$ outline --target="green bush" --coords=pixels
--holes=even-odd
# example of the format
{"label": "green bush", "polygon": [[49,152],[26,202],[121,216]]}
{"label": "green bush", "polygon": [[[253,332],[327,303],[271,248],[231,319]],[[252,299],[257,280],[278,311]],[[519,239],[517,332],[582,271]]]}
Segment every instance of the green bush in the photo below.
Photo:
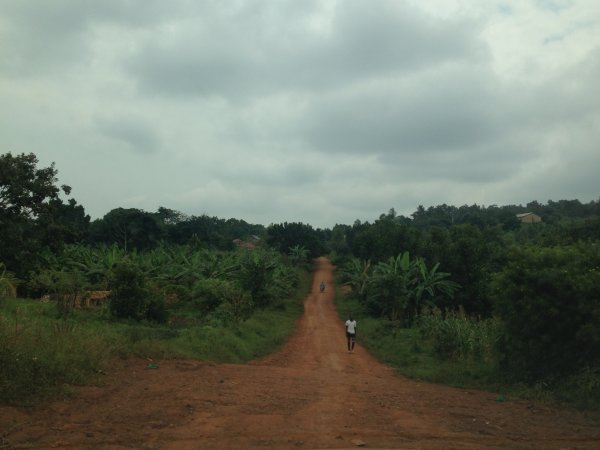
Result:
{"label": "green bush", "polygon": [[261,308],[269,305],[273,299],[272,284],[277,263],[275,254],[270,252],[254,250],[245,254],[240,260],[236,280],[241,289],[249,293],[252,301],[255,306]]}
{"label": "green bush", "polygon": [[110,303],[110,311],[112,316],[118,318],[130,318],[140,320],[144,318],[146,301],[150,294],[146,286],[146,278],[142,272],[136,267],[130,263],[126,262],[117,264],[113,271],[109,286],[111,290]]}
{"label": "green bush", "polygon": [[600,367],[584,367],[574,374],[561,381],[556,388],[557,396],[560,400],[574,403],[581,407],[599,409],[600,407]]}
{"label": "green bush", "polygon": [[192,290],[192,300],[194,307],[204,314],[209,313],[217,308],[224,300],[224,292],[229,284],[227,281],[210,277],[209,279],[203,279],[196,282]]}
{"label": "green bush", "polygon": [[158,323],[166,323],[169,316],[169,312],[166,306],[164,299],[159,297],[154,297],[146,301],[144,315],[144,319]]}
{"label": "green bush", "polygon": [[118,264],[114,267],[110,284],[111,293],[110,298],[110,313],[114,318],[141,320],[148,320],[160,323],[165,323],[168,318],[168,311],[165,304],[165,300],[156,289],[151,289],[146,276],[139,268],[129,262],[125,261]]}
{"label": "green bush", "polygon": [[532,380],[559,378],[578,372],[581,368],[600,364],[600,261],[600,246],[592,243],[548,248],[526,247],[513,249],[506,267],[496,278],[494,284],[494,294],[497,311],[505,323],[507,332],[503,345],[505,368],[517,376]]}

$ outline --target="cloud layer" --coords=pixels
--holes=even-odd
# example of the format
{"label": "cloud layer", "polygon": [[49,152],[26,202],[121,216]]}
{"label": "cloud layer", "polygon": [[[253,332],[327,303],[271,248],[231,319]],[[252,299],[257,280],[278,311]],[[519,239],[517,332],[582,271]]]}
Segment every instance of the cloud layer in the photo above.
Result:
{"label": "cloud layer", "polygon": [[82,2],[75,0],[36,2],[6,0],[0,3],[0,151],[35,152],[44,165],[55,160],[61,182],[72,185],[74,197],[96,218],[118,206],[154,211],[161,205],[190,214],[207,214],[265,224],[296,220],[322,226],[372,219],[391,208],[408,215],[420,204],[503,204],[576,198],[583,201],[598,200],[600,191],[596,168],[600,166],[600,84],[600,5],[594,1],[505,1],[493,4],[470,1],[280,1],[133,1]]}

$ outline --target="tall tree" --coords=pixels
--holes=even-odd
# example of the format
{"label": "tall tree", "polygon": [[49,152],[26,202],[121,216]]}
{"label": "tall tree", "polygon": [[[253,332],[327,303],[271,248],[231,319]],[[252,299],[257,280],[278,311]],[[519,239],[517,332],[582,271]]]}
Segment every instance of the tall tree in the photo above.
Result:
{"label": "tall tree", "polygon": [[0,236],[0,261],[4,262],[8,268],[19,276],[22,276],[35,267],[38,261],[41,249],[46,245],[61,246],[62,235],[48,233],[49,224],[55,221],[64,206],[59,196],[61,192],[70,195],[71,187],[64,185],[57,187],[57,172],[53,162],[49,167],[37,168],[38,160],[34,153],[15,155],[7,153],[0,156]]}
{"label": "tall tree", "polygon": [[321,230],[314,230],[311,225],[300,223],[285,223],[281,224],[272,224],[267,229],[267,243],[282,252],[285,253],[295,246],[301,246],[306,248],[310,253],[310,257],[316,257],[324,253],[325,249],[325,238]]}
{"label": "tall tree", "polygon": [[156,215],[133,208],[117,208],[112,210],[102,218],[93,222],[90,231],[91,237],[94,242],[109,244],[116,243],[126,251],[132,249],[143,250],[155,247],[160,241],[164,235],[164,231]]}

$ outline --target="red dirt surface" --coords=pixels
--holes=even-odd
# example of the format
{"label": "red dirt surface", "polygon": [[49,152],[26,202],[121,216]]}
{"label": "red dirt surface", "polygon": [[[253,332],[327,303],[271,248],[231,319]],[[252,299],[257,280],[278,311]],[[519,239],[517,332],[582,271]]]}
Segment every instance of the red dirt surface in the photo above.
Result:
{"label": "red dirt surface", "polygon": [[[104,387],[78,387],[73,398],[28,409],[0,407],[0,448],[69,449],[294,449],[343,448],[459,449],[600,449],[599,415],[548,407],[521,401],[497,402],[495,393],[459,389],[405,379],[377,361],[358,344],[353,355],[346,351],[344,327],[333,306],[332,267],[327,259],[318,259],[311,292],[305,301],[305,312],[294,335],[279,352],[247,365],[215,364],[185,360],[158,361],[158,370],[147,369],[148,361],[135,359],[118,362],[107,374]],[[321,279],[327,283],[325,293],[318,292]]]}

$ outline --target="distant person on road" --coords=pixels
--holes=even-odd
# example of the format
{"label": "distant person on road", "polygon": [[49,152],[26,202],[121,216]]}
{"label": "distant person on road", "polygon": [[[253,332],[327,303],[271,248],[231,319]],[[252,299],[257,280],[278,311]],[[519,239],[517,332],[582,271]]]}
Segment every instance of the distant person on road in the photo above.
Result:
{"label": "distant person on road", "polygon": [[320,291],[321,293],[324,292],[325,288],[325,284],[323,280],[320,284]]}
{"label": "distant person on road", "polygon": [[348,319],[345,323],[348,351],[348,352],[353,353],[356,337],[357,322],[350,315]]}

